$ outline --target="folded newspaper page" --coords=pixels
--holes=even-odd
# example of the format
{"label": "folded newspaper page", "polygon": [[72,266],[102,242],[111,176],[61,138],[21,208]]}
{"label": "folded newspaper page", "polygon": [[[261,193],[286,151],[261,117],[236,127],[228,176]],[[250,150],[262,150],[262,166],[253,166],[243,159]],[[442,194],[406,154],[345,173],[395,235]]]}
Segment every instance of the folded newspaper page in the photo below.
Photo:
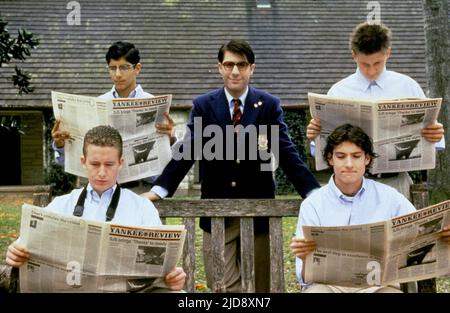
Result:
{"label": "folded newspaper page", "polygon": [[430,169],[435,168],[435,144],[424,139],[420,134],[420,130],[437,119],[443,98],[425,99],[391,99],[375,101],[347,98],[340,98],[312,93],[308,93],[309,104],[312,117],[321,121],[321,132],[315,140],[316,149],[315,160],[317,170],[327,169],[328,165],[322,154],[326,144],[326,139],[336,127],[346,123],[361,127],[373,140],[375,151],[378,155],[369,171],[374,174],[381,173],[411,171],[415,170]]}
{"label": "folded newspaper page", "polygon": [[90,129],[99,125],[111,125],[119,131],[123,140],[123,156],[125,161],[118,178],[119,184],[160,174],[171,158],[170,140],[167,135],[161,134],[156,131],[155,123],[164,123],[164,112],[168,112],[171,104],[172,95],[168,95],[139,99],[134,98],[126,99],[104,99],[56,92],[52,91],[52,101],[55,118],[61,120],[60,127],[71,134],[72,140],[66,141],[65,149],[65,171],[79,176],[87,177],[80,163],[84,135]]}
{"label": "folded newspaper page", "polygon": [[163,277],[175,267],[182,254],[186,231],[183,225],[168,225],[153,227],[133,227],[103,222],[91,221],[72,216],[62,215],[40,207],[24,204],[22,208],[21,228],[20,242],[30,251],[30,257],[27,263],[20,268],[20,286],[21,292],[120,292],[133,291],[142,286],[153,286],[164,287]]}
{"label": "folded newspaper page", "polygon": [[317,245],[316,250],[307,256],[305,266],[305,281],[335,285],[358,287],[388,285],[431,278],[445,275],[450,273],[450,246],[439,238],[440,233],[446,225],[450,225],[450,200],[448,200],[388,221],[360,225],[336,227],[303,226],[304,238],[310,240],[314,240]]}

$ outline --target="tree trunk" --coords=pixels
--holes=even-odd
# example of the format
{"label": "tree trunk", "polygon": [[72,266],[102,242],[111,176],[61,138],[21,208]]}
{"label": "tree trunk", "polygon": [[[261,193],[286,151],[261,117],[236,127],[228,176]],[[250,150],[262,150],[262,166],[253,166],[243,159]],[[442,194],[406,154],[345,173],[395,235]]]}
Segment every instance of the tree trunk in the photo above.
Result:
{"label": "tree trunk", "polygon": [[428,172],[428,181],[430,192],[430,201],[434,203],[450,198],[450,133],[448,133],[450,122],[449,106],[450,92],[449,72],[450,62],[449,55],[450,51],[449,46],[449,23],[448,0],[423,0],[425,23],[426,56],[427,60],[427,74],[429,89],[428,97],[442,97],[443,100],[438,121],[442,123],[446,132],[445,137],[446,145],[446,149],[442,152],[437,153],[436,168]]}

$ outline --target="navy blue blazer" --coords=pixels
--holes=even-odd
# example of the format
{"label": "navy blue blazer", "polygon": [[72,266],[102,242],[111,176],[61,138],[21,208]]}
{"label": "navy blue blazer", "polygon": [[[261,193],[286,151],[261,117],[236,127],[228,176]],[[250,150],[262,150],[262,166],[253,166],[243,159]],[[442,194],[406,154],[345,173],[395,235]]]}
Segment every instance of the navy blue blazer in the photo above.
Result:
{"label": "navy blue blazer", "polygon": [[[274,139],[278,138],[279,164],[300,195],[305,198],[307,193],[320,186],[315,178],[304,162],[300,158],[294,144],[288,135],[287,126],[283,120],[283,112],[278,98],[264,91],[250,87],[244,106],[244,111],[240,121],[244,130],[250,125],[254,125],[257,132],[256,136],[250,132],[240,131],[234,146],[234,154],[229,154],[231,147],[224,138],[222,145],[220,142],[215,146],[216,150],[212,149],[213,143],[211,135],[205,134],[195,135],[194,128],[204,131],[207,126],[220,128],[223,134],[230,133],[230,128],[233,124],[227,99],[223,88],[211,91],[194,99],[188,127],[190,132],[185,138],[174,145],[173,150],[183,152],[190,151],[190,160],[176,160],[172,158],[154,184],[165,188],[172,195],[195,161],[194,157],[195,145],[202,141],[201,147],[208,151],[219,152],[222,148],[223,159],[206,160],[203,155],[199,162],[200,169],[201,195],[202,199],[223,198],[275,198],[275,184],[273,171],[262,171],[260,166],[271,162],[256,152],[256,158],[250,159],[250,150],[261,149],[270,151],[272,147],[272,134],[270,126],[274,125],[278,126],[278,135]],[[236,153],[237,147],[245,149],[246,157],[239,159]],[[206,230],[210,229],[201,221],[200,226]],[[194,122],[197,117],[201,117],[201,128],[199,123]],[[260,140],[262,138],[267,138],[267,144]]]}

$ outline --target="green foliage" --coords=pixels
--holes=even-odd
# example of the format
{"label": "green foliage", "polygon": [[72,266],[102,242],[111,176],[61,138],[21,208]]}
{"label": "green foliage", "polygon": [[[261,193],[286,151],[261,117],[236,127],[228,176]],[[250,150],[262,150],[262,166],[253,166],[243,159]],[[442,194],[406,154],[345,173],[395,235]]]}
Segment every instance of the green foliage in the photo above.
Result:
{"label": "green foliage", "polygon": [[[286,110],[284,113],[284,120],[287,125],[289,130],[289,134],[292,140],[296,146],[302,160],[306,162],[306,119],[306,114],[304,110]],[[294,187],[288,179],[286,175],[279,166],[275,173],[277,184],[277,194],[279,195],[297,193]]]}
{"label": "green foliage", "polygon": [[59,195],[66,194],[72,191],[76,186],[77,176],[64,172],[64,167],[57,164],[55,162],[54,152],[52,146],[52,141],[51,130],[53,125],[55,121],[52,110],[44,113],[45,121],[46,125],[44,134],[46,149],[46,156],[47,162],[45,170],[45,183],[51,186],[52,190],[52,195]]}
{"label": "green foliage", "polygon": [[427,182],[427,171],[425,170],[421,171],[413,171],[409,172],[409,174],[412,179],[414,184],[418,184],[422,183]]}
{"label": "green foliage", "polygon": [[64,171],[64,167],[59,165],[54,162],[51,162],[51,165],[45,169],[45,183],[51,186],[52,190],[52,195],[56,196],[66,194],[72,191],[76,187],[76,183],[77,177]]}
{"label": "green foliage", "polygon": [[[35,38],[34,34],[24,29],[19,29],[18,32],[17,38],[12,38],[7,28],[7,22],[4,22],[2,18],[0,18],[0,67],[4,64],[8,64],[14,60],[23,61],[32,54],[29,50],[35,49],[39,44],[39,39]],[[30,85],[31,76],[26,72],[15,66],[15,73],[11,78],[14,85],[18,88],[19,94],[32,92],[34,90]]]}
{"label": "green foliage", "polygon": [[34,88],[30,86],[30,83],[31,77],[29,73],[20,69],[16,66],[15,67],[15,73],[12,77],[13,85],[16,86],[19,90],[19,94],[33,92]]}

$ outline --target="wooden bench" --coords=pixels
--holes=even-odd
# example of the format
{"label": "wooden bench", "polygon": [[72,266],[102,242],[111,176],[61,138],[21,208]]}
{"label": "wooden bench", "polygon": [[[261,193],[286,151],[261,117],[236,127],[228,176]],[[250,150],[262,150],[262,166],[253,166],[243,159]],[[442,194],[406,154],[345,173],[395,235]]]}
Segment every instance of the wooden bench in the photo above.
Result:
{"label": "wooden bench", "polygon": [[[240,217],[241,232],[240,241],[242,290],[246,292],[255,292],[254,271],[254,250],[253,217],[270,217],[270,270],[271,292],[285,292],[282,221],[282,217],[297,217],[301,200],[265,199],[231,199],[199,200],[167,199],[155,203],[162,219],[174,217],[182,218],[187,230],[187,235],[183,255],[183,267],[187,275],[185,290],[189,292],[195,292],[195,272],[196,268],[195,259],[195,218],[204,217],[211,217],[211,232],[212,242],[216,243],[213,247],[213,261],[214,267],[212,292],[221,292],[225,291],[224,280],[224,217]],[[422,281],[402,284],[401,287],[404,292],[436,292],[435,278]],[[411,187],[412,201],[416,208],[420,209],[428,205],[428,190],[425,184],[418,184]]]}
{"label": "wooden bench", "polygon": [[187,230],[187,235],[184,247],[183,258],[183,267],[187,275],[185,290],[189,292],[195,292],[195,272],[196,268],[195,257],[195,218],[202,217],[211,217],[211,232],[212,242],[216,243],[212,248],[214,269],[213,278],[214,284],[211,288],[213,292],[225,292],[224,275],[224,223],[224,217],[240,217],[240,237],[241,271],[242,291],[247,292],[255,292],[254,257],[254,236],[253,217],[269,217],[270,237],[270,253],[271,259],[270,270],[271,292],[285,292],[283,248],[282,217],[297,217],[301,200],[257,199],[237,199],[195,200],[167,199],[155,203],[161,218],[181,217]]}
{"label": "wooden bench", "polygon": [[[270,229],[270,248],[271,262],[270,266],[271,292],[285,292],[282,221],[282,217],[297,217],[301,200],[267,199],[237,199],[199,200],[167,199],[156,203],[162,219],[174,217],[182,218],[187,230],[187,235],[183,255],[183,267],[187,275],[185,290],[189,292],[195,292],[195,273],[196,269],[195,254],[195,219],[199,217],[212,217],[212,241],[217,243],[213,248],[214,279],[213,292],[224,292],[224,217],[241,217],[241,268],[242,290],[246,292],[254,292],[255,288],[254,275],[254,252],[253,217],[269,217]],[[428,191],[425,185],[413,185],[411,191],[413,203],[419,209],[428,205]],[[45,189],[33,195],[33,204],[41,206],[45,206],[49,203],[51,198],[49,190]],[[418,292],[436,292],[435,278],[419,282]],[[411,292],[411,288],[407,288],[406,284],[402,284],[402,289],[407,292]],[[11,284],[9,292],[14,292],[17,286]]]}

